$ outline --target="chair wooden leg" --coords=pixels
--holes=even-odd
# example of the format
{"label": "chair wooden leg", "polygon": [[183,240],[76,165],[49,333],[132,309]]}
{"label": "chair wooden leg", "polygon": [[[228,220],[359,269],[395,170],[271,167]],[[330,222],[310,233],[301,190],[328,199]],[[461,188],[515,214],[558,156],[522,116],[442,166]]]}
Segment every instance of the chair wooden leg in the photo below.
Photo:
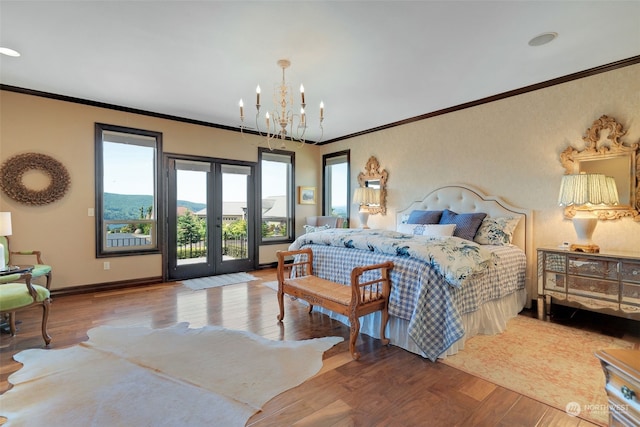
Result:
{"label": "chair wooden leg", "polygon": [[15,312],[10,312],[9,315],[9,323],[11,337],[16,335],[16,327]]}
{"label": "chair wooden leg", "polygon": [[50,286],[52,278],[52,272],[48,272],[50,273],[46,274],[46,285],[45,283],[46,289],[50,290]]}
{"label": "chair wooden leg", "polygon": [[47,326],[49,311],[50,299],[45,299],[42,304],[43,308],[42,331],[42,335],[46,345],[48,346],[51,341],[51,337],[48,335],[47,330]]}
{"label": "chair wooden leg", "polygon": [[349,321],[350,319],[350,338],[349,347],[353,360],[358,360],[361,354],[356,351],[356,344],[359,333],[360,327],[359,317],[355,316],[350,316]]}
{"label": "chair wooden leg", "polygon": [[279,314],[277,318],[281,323],[284,317],[284,292],[282,292],[280,288],[277,293],[277,297],[279,306]]}

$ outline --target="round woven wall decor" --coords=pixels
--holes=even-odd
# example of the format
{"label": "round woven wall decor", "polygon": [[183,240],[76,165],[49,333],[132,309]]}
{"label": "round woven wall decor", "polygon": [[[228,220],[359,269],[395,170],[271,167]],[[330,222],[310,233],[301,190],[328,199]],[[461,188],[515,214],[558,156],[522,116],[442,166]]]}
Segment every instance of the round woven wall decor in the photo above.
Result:
{"label": "round woven wall decor", "polygon": [[[70,185],[70,176],[64,165],[55,159],[47,155],[35,153],[26,153],[14,156],[5,161],[0,169],[0,187],[6,195],[16,201],[29,205],[43,205],[51,203],[58,200],[64,196]],[[37,170],[47,174],[51,182],[47,188],[40,190],[35,190],[27,188],[23,182],[23,178],[24,174],[32,170]]]}

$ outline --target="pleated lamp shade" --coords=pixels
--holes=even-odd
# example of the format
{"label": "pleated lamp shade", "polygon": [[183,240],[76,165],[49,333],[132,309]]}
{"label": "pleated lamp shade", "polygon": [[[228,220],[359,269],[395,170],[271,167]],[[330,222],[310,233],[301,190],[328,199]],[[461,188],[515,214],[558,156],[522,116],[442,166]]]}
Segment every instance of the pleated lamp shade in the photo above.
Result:
{"label": "pleated lamp shade", "polygon": [[572,206],[570,205],[583,206],[588,204],[595,205],[606,205],[610,206],[619,204],[619,198],[617,189],[614,178],[606,176],[602,174],[574,174],[570,175],[564,175],[561,184],[558,202],[560,206]]}
{"label": "pleated lamp shade", "polygon": [[375,189],[370,187],[359,187],[355,189],[353,197],[353,203],[360,205],[375,205],[380,203],[380,194],[379,189]]}
{"label": "pleated lamp shade", "polygon": [[579,208],[590,205],[598,205],[611,206],[619,204],[619,198],[614,178],[599,174],[574,174],[563,176],[557,203],[562,206],[574,206],[578,208],[572,220],[577,236],[577,241],[570,245],[570,250],[591,253],[599,253],[599,246],[592,241],[592,236],[597,224],[598,219],[587,209]]}

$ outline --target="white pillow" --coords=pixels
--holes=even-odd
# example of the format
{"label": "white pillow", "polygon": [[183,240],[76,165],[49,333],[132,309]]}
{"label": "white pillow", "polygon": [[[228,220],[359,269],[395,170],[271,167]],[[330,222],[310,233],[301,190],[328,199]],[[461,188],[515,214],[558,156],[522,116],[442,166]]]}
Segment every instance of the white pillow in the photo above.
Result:
{"label": "white pillow", "polygon": [[434,237],[448,237],[453,236],[456,226],[455,224],[399,224],[397,231],[405,234],[420,235]]}
{"label": "white pillow", "polygon": [[304,225],[305,233],[305,234],[308,233],[326,230],[331,228],[331,226],[329,225],[316,226],[308,225]]}

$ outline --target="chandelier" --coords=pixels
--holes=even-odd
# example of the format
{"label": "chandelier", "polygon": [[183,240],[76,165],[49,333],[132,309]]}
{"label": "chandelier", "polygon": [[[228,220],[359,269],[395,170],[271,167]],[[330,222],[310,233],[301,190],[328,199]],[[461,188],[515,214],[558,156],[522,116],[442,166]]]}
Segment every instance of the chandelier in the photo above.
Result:
{"label": "chandelier", "polygon": [[[307,126],[306,108],[304,86],[300,84],[300,114],[294,112],[293,92],[285,79],[285,71],[292,63],[286,59],[281,59],[277,63],[282,70],[282,82],[275,86],[273,95],[274,109],[265,113],[264,118],[264,132],[260,129],[260,105],[261,90],[259,84],[256,89],[256,129],[260,136],[265,136],[270,150],[274,148],[275,140],[281,140],[280,148],[286,148],[285,141],[289,140],[297,142],[300,148],[305,144],[305,133]],[[320,137],[315,143],[322,141],[323,133],[324,105],[321,101],[319,117]],[[240,131],[244,130],[244,104],[241,98],[239,102],[241,123]]]}

